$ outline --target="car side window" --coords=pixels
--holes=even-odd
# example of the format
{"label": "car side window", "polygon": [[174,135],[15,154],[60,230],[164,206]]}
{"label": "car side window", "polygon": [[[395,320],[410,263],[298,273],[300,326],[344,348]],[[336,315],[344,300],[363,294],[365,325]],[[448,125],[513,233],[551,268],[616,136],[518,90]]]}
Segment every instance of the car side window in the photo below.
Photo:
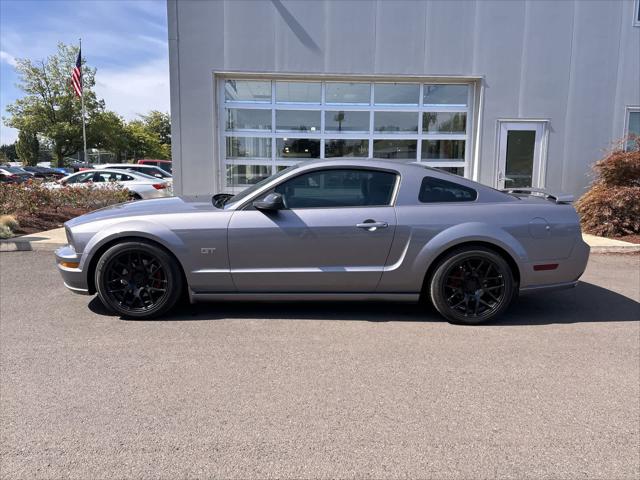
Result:
{"label": "car side window", "polygon": [[291,209],[300,208],[327,208],[373,206],[385,206],[390,205],[397,175],[394,173],[375,170],[353,169],[327,169],[302,174],[277,186],[274,191],[282,195],[286,207]]}
{"label": "car side window", "polygon": [[453,182],[431,177],[424,177],[419,192],[419,201],[423,203],[461,202],[475,201],[477,198],[477,191],[473,189]]}
{"label": "car side window", "polygon": [[70,184],[81,183],[85,183],[92,180],[93,175],[94,174],[90,172],[88,173],[84,173],[73,176],[68,179],[65,183]]}
{"label": "car side window", "polygon": [[133,179],[131,176],[122,173],[110,172],[96,172],[93,181],[97,183],[111,182],[120,181],[129,181]]}

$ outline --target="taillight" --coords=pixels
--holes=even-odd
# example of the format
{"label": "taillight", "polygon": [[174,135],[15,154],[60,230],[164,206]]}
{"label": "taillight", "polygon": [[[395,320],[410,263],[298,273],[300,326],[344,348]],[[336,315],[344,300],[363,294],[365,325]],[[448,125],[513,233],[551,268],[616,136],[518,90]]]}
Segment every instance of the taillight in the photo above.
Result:
{"label": "taillight", "polygon": [[168,186],[164,183],[159,183],[151,185],[156,189],[160,190],[161,189],[166,189],[167,187]]}

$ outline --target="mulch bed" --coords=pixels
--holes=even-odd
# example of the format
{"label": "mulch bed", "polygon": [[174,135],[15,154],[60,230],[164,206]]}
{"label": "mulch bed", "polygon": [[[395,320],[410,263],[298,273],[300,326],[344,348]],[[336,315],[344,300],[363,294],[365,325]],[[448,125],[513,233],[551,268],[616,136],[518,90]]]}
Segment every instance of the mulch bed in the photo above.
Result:
{"label": "mulch bed", "polygon": [[23,235],[37,233],[42,231],[54,229],[62,227],[64,222],[87,212],[87,210],[69,207],[57,210],[42,210],[34,215],[19,215],[17,219],[20,225],[14,233],[18,235]]}

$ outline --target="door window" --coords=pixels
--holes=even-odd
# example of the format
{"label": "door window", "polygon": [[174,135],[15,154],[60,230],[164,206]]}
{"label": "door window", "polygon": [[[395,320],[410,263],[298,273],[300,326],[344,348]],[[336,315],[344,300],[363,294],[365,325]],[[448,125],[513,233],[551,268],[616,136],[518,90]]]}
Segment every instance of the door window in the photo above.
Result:
{"label": "door window", "polygon": [[71,177],[65,181],[66,184],[85,183],[92,180],[93,176],[93,172],[86,172],[88,173],[83,173],[75,175]]}
{"label": "door window", "polygon": [[497,188],[544,188],[546,163],[545,133],[547,130],[546,121],[519,121],[517,122],[500,122],[499,157],[497,179]]}
{"label": "door window", "polygon": [[533,172],[536,130],[510,130],[507,135],[505,177],[505,186],[510,187],[531,187],[533,184]]}
{"label": "door window", "polygon": [[276,187],[274,191],[282,195],[287,208],[327,208],[373,206],[385,206],[390,204],[396,180],[396,173],[373,170],[345,169],[333,169],[310,172],[300,175]]}
{"label": "door window", "polygon": [[640,108],[636,107],[629,107],[627,110],[626,129],[625,134],[627,141],[625,147],[625,151],[633,151],[640,148]]}
{"label": "door window", "polygon": [[120,181],[131,181],[134,179],[131,176],[123,173],[109,172],[96,172],[94,176],[93,181],[97,183],[111,182]]}

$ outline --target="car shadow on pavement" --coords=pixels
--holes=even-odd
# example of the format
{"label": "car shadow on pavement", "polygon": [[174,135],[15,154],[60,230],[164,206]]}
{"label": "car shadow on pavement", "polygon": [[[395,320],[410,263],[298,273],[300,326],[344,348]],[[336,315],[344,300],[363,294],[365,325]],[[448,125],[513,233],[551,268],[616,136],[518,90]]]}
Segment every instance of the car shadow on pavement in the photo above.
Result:
{"label": "car shadow on pavement", "polygon": [[[185,301],[169,313],[156,320],[165,322],[176,321],[198,321],[232,319],[276,319],[331,320],[382,322],[444,321],[430,305],[386,302],[224,302],[202,303],[191,305]],[[640,321],[640,303],[613,291],[585,282],[581,282],[573,289],[545,293],[524,295],[518,298],[506,313],[493,322],[483,324],[483,326],[506,326],[560,324],[591,322]],[[88,305],[95,314],[111,316],[96,296]]]}

